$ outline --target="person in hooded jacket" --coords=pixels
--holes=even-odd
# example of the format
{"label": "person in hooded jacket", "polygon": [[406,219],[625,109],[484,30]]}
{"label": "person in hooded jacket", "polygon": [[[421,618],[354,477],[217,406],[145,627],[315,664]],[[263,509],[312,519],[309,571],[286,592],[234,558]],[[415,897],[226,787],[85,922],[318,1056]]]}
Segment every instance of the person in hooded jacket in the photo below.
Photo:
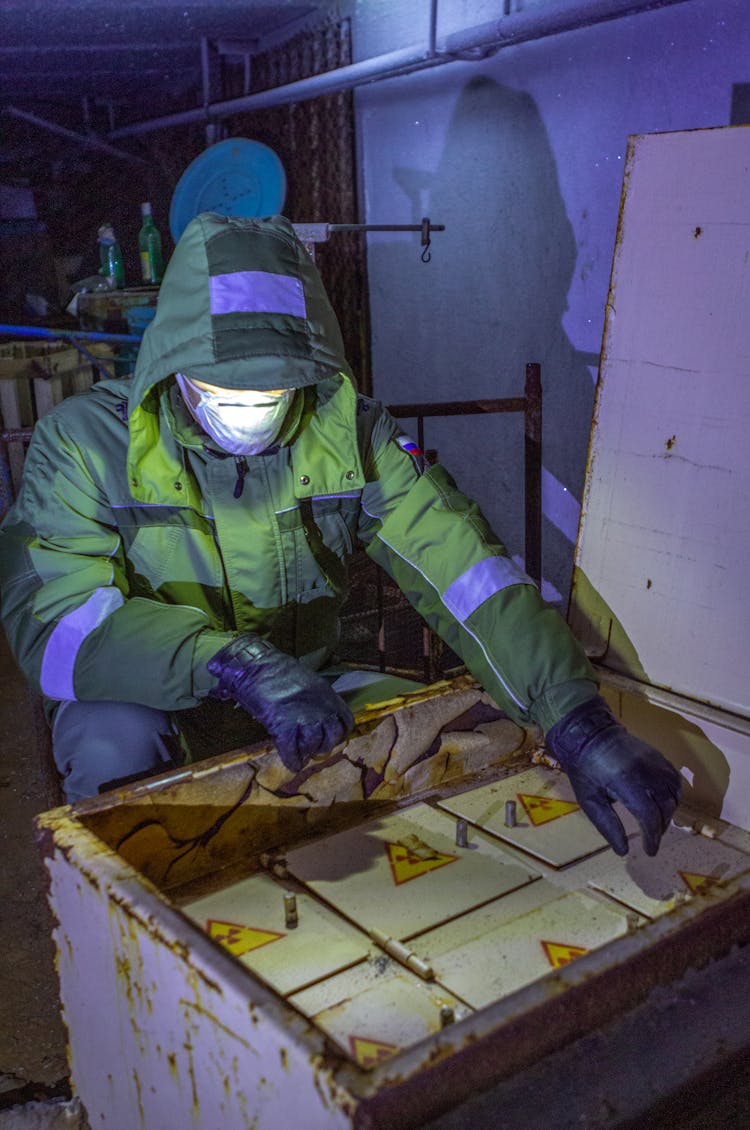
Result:
{"label": "person in hooded jacket", "polygon": [[382,404],[357,394],[337,322],[314,264],[285,218],[241,219],[202,213],[186,226],[161,284],[157,313],[144,334],[133,379],[98,382],[87,394],[65,400],[35,426],[19,494],[0,531],[2,617],[10,646],[27,679],[43,694],[57,763],[69,802],[96,793],[114,782],[161,771],[181,758],[185,745],[203,757],[256,738],[260,722],[292,772],[347,738],[354,720],[331,668],[349,557],[356,544],[364,547],[511,718],[543,727],[548,748],[569,775],[581,807],[619,855],[627,852],[627,835],[612,803],[620,800],[640,822],[646,852],[654,854],[680,796],[680,776],[661,754],[623,729],[598,693],[596,674],[564,621],[511,558],[480,512],[440,464],[428,468]]}

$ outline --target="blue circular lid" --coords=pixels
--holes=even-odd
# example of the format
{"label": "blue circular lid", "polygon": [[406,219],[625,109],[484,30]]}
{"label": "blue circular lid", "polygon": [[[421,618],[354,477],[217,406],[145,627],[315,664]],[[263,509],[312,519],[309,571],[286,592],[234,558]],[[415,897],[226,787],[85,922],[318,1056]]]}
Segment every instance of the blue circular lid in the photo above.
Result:
{"label": "blue circular lid", "polygon": [[178,181],[171,201],[169,221],[172,238],[177,242],[188,223],[201,212],[214,212],[225,216],[262,217],[281,212],[286,196],[286,178],[284,168],[276,153],[263,143],[243,138],[229,138],[211,146],[190,163]]}

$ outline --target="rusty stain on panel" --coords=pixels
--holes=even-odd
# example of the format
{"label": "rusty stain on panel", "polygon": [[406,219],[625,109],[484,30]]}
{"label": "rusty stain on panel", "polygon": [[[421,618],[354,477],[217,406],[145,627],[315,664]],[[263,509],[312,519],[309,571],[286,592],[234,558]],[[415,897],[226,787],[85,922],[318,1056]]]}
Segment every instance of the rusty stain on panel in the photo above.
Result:
{"label": "rusty stain on panel", "polygon": [[145,1120],[141,1092],[141,1086],[137,1071],[133,1068],[132,1076],[136,1090],[138,1110],[141,1123],[145,1125]]}

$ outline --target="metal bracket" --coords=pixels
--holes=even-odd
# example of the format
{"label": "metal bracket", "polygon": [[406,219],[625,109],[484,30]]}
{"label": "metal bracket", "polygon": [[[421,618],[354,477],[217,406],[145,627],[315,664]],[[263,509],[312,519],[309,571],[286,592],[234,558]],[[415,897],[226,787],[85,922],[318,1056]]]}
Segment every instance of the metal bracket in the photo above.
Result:
{"label": "metal bracket", "polygon": [[338,232],[407,232],[411,231],[420,233],[423,252],[421,257],[423,262],[429,262],[431,257],[429,250],[432,232],[445,231],[445,225],[431,223],[429,217],[424,217],[419,225],[414,225],[305,223],[292,225],[298,238],[314,260],[316,244],[328,242],[331,234]]}

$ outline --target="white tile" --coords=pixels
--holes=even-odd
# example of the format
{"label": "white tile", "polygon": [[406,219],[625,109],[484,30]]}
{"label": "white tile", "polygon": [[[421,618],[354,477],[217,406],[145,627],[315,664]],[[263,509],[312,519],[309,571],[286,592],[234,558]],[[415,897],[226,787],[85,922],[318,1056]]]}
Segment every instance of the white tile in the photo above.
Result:
{"label": "white tile", "polygon": [[426,933],[415,944],[420,956],[432,966],[438,981],[472,1007],[481,1008],[508,995],[585,953],[629,932],[627,911],[580,892],[563,893],[546,881],[541,881]]}
{"label": "white tile", "polygon": [[[480,788],[456,795],[439,802],[442,808],[465,818],[517,848],[554,867],[561,867],[608,847],[607,843],[578,806],[567,775],[557,770],[536,767]],[[637,830],[637,823],[618,805],[617,810],[629,835]],[[507,801],[516,802],[516,827],[505,826]]]}
{"label": "white tile", "polygon": [[473,834],[469,849],[455,846],[456,820],[424,804],[406,810],[295,849],[286,857],[291,874],[367,930],[377,928],[390,937],[404,939],[471,908],[534,880],[536,875],[508,856],[491,838]]}
{"label": "white tile", "polygon": [[286,927],[283,895],[288,889],[267,875],[258,875],[183,905],[183,911],[259,976],[282,994],[287,994],[314,981],[362,960],[371,948],[368,938],[305,892],[296,893],[298,925],[294,928]]}
{"label": "white tile", "polygon": [[721,842],[672,826],[663,837],[657,855],[653,857],[645,856],[639,838],[630,839],[628,857],[620,858],[609,852],[606,856],[585,861],[570,870],[566,877],[574,878],[580,888],[585,884],[652,918],[665,913],[687,898],[700,896],[701,891],[750,869],[750,857]]}
{"label": "white tile", "polygon": [[335,1040],[344,1052],[364,1067],[371,1067],[406,1047],[441,1029],[441,1007],[452,1007],[456,1021],[467,1015],[471,1011],[441,986],[423,981],[384,957],[363,963],[288,999]]}

